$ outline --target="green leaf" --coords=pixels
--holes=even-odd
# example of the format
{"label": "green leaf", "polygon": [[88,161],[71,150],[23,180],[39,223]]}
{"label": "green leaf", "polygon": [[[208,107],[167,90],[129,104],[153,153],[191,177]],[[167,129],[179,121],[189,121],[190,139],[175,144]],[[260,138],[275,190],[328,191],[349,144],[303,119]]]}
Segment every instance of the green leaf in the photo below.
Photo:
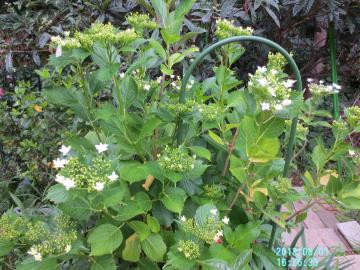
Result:
{"label": "green leaf", "polygon": [[320,140],[319,142],[315,147],[312,154],[312,160],[315,165],[317,169],[317,172],[320,173],[320,172],[325,165],[327,161],[327,156],[325,148],[322,142]]}
{"label": "green leaf", "polygon": [[98,42],[96,42],[93,47],[92,58],[95,63],[101,68],[103,68],[116,63],[120,63],[119,58],[120,60],[120,58],[115,47],[112,46],[109,48],[102,47],[104,46]]}
{"label": "green leaf", "polygon": [[47,193],[46,198],[54,202],[55,203],[61,203],[67,201],[67,200],[69,197],[68,190],[61,184],[57,184],[55,185],[50,187]]}
{"label": "green leaf", "polygon": [[211,161],[211,152],[207,149],[203,147],[197,146],[194,146],[190,147],[190,149],[193,153],[202,158],[204,158],[210,161]]}
{"label": "green leaf", "polygon": [[250,248],[250,244],[259,236],[261,232],[260,223],[258,222],[249,222],[246,224],[241,224],[237,226],[234,232],[229,228],[225,229],[224,234],[225,237],[231,247],[236,248],[240,250],[245,250]]}
{"label": "green leaf", "polygon": [[240,254],[236,259],[233,269],[236,270],[240,270],[244,269],[246,265],[248,265],[252,257],[252,250],[244,250],[244,251],[240,253]]}
{"label": "green leaf", "polygon": [[117,248],[121,245],[123,238],[122,234],[120,229],[112,224],[107,223],[99,226],[90,232],[88,239],[88,243],[90,244],[91,248],[91,256],[100,256],[110,254]]}
{"label": "green leaf", "polygon": [[160,67],[161,72],[166,75],[173,75],[173,70],[169,68],[163,64],[161,64]]}
{"label": "green leaf", "polygon": [[120,168],[120,172],[121,178],[131,183],[133,183],[139,181],[145,180],[147,176],[147,171],[145,165],[142,164],[134,161],[135,162],[128,162],[125,164]]}
{"label": "green leaf", "polygon": [[10,241],[2,239],[0,239],[0,257],[7,255],[14,247],[16,245]]}
{"label": "green leaf", "polygon": [[112,76],[116,75],[120,67],[120,65],[119,63],[115,63],[102,68],[96,71],[96,79],[100,81],[109,81],[114,77]]}
{"label": "green leaf", "polygon": [[81,48],[73,48],[71,52],[71,56],[75,58],[80,60],[81,62],[88,57],[91,53],[88,51]]}
{"label": "green leaf", "polygon": [[221,145],[224,145],[224,143],[222,139],[217,135],[211,131],[209,129],[208,133],[211,139],[215,141],[217,143]]}
{"label": "green leaf", "polygon": [[89,219],[92,213],[91,208],[87,200],[81,197],[78,197],[78,198],[61,203],[58,205],[59,209],[63,211],[64,213],[77,220],[82,220],[84,221]]}
{"label": "green leaf", "polygon": [[141,250],[141,246],[140,241],[137,235],[138,234],[132,234],[126,241],[124,250],[122,251],[122,255],[123,259],[128,261],[135,262],[139,261],[140,257]]}
{"label": "green leaf", "polygon": [[16,265],[16,270],[56,270],[58,269],[58,265],[56,261],[56,258],[46,258],[41,261],[34,261],[33,257],[28,259],[26,259],[19,264]]}
{"label": "green leaf", "polygon": [[218,259],[208,259],[210,260],[205,260],[203,263],[207,266],[212,267],[209,269],[214,270],[233,270],[225,261]]}
{"label": "green leaf", "polygon": [[115,209],[118,213],[118,214],[115,218],[116,220],[121,221],[125,221],[131,219],[131,218],[141,214],[144,214],[151,210],[152,206],[152,202],[147,194],[143,192],[137,192],[136,195],[128,200],[124,201],[125,202],[121,205],[116,207]]}
{"label": "green leaf", "polygon": [[145,240],[150,234],[151,232],[149,226],[143,222],[139,221],[132,221],[128,223],[131,228],[135,231],[138,236],[140,240],[141,241]]}
{"label": "green leaf", "polygon": [[149,118],[145,119],[145,122],[141,129],[139,136],[140,138],[144,138],[153,135],[153,131],[162,123],[161,119],[160,119],[156,117],[152,116]]}
{"label": "green leaf", "polygon": [[168,9],[165,1],[163,0],[150,0],[151,3],[155,10],[158,17],[161,19],[163,26],[165,22],[166,22],[168,14]]}
{"label": "green leaf", "polygon": [[258,128],[254,119],[249,116],[244,116],[244,118],[240,121],[240,125],[238,135],[236,142],[236,145],[244,157],[249,157],[249,152],[256,142],[257,138],[257,134]]}
{"label": "green leaf", "polygon": [[175,43],[181,39],[180,35],[176,33],[172,33],[172,31],[168,29],[161,29],[160,31],[163,38],[167,45],[170,45]]}
{"label": "green leaf", "polygon": [[109,187],[108,187],[104,190],[102,192],[103,201],[106,207],[109,207],[117,205],[121,203],[127,191],[127,187],[125,183],[119,181]]}
{"label": "green leaf", "polygon": [[149,39],[149,42],[152,47],[152,49],[153,47],[155,51],[165,62],[166,58],[166,52],[163,47],[157,40],[153,39]]}
{"label": "green leaf", "polygon": [[230,171],[233,176],[241,183],[245,181],[247,176],[246,171],[247,170],[244,163],[242,159],[240,159],[233,155],[231,155],[230,160]]}
{"label": "green leaf", "polygon": [[176,20],[180,20],[182,21],[186,14],[191,10],[193,5],[196,1],[197,0],[184,0],[179,3],[180,4],[176,7],[175,11],[175,15],[174,16]]}
{"label": "green leaf", "polygon": [[110,255],[105,255],[107,256],[95,257],[94,257],[92,261],[92,265],[90,270],[116,270],[117,268],[114,260],[112,256]]}
{"label": "green leaf", "polygon": [[156,218],[149,215],[147,215],[147,223],[150,229],[153,233],[158,233],[160,230],[160,225],[157,219]]}
{"label": "green leaf", "polygon": [[181,213],[184,206],[185,201],[187,197],[185,192],[183,189],[174,187],[166,187],[164,196],[161,200],[165,207],[169,210],[176,213]]}
{"label": "green leaf", "polygon": [[136,99],[138,91],[138,87],[134,79],[130,76],[126,76],[121,82],[119,87],[115,87],[114,90],[114,96],[118,104],[120,104],[123,109],[126,109],[130,107]]}
{"label": "green leaf", "polygon": [[152,260],[152,261],[159,262],[163,261],[163,256],[165,255],[166,251],[166,246],[162,238],[159,234],[152,234],[142,242],[141,243],[142,249],[148,258]]}

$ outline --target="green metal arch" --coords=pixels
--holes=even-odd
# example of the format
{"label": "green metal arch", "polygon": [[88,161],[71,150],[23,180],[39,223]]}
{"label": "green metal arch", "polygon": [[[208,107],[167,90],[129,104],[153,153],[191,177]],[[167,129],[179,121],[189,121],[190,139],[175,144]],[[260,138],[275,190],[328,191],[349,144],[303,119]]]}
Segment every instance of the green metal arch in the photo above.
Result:
{"label": "green metal arch", "polygon": [[[182,82],[180,92],[179,102],[184,104],[186,95],[185,94],[187,84],[192,73],[200,61],[201,62],[205,56],[209,54],[216,49],[230,43],[246,41],[253,41],[265,44],[275,49],[283,55],[287,60],[295,76],[296,80],[296,88],[298,91],[302,91],[302,81],[300,72],[298,67],[296,63],[289,53],[282,47],[276,43],[268,39],[262,37],[252,36],[237,36],[224,39],[219,41],[211,45],[201,52],[192,63],[187,71],[184,76]],[[292,157],[296,133],[297,117],[294,117],[292,121],[289,140],[286,150],[285,157],[285,162],[283,174],[284,177],[288,176],[290,166],[290,162]],[[180,122],[177,132],[177,142],[179,146],[183,141],[183,136],[185,129],[184,123]]]}
{"label": "green metal arch", "polygon": [[[296,88],[298,91],[302,91],[302,81],[300,72],[298,67],[296,63],[288,52],[282,47],[276,43],[268,39],[260,37],[254,36],[235,36],[217,42],[213,44],[208,47],[203,51],[197,57],[192,63],[186,73],[182,81],[180,92],[179,102],[184,104],[186,95],[185,94],[187,84],[192,73],[195,68],[200,61],[202,61],[205,56],[215,50],[215,49],[227,44],[235,42],[249,41],[253,41],[265,44],[275,49],[283,55],[287,60],[295,76],[296,80]],[[287,144],[285,155],[285,162],[283,174],[284,177],[287,177],[289,173],[291,158],[292,160],[293,151],[295,140],[298,117],[294,117],[292,121],[288,145]],[[177,144],[180,145],[183,141],[183,136],[185,132],[186,128],[183,122],[178,118],[177,140]],[[277,229],[277,225],[273,221],[271,235],[269,241],[269,249],[273,246]],[[280,211],[282,205],[277,205],[275,210]]]}

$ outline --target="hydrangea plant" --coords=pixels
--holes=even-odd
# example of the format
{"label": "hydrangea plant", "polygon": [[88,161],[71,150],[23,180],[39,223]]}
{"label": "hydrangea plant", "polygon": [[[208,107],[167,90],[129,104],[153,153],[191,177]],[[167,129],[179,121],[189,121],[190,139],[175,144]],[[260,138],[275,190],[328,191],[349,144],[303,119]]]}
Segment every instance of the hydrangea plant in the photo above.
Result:
{"label": "hydrangea plant", "polygon": [[[29,258],[19,265],[36,262],[38,268],[50,260],[80,268],[103,269],[273,269],[279,269],[271,240],[271,224],[275,223],[284,231],[293,229],[304,217],[305,209],[295,211],[293,203],[299,200],[329,200],[350,208],[360,208],[357,165],[360,156],[346,141],[347,134],[359,130],[359,114],[357,108],[346,109],[346,118],[330,122],[326,125],[334,134],[334,143],[328,147],[319,139],[312,153],[312,169],[304,174],[305,194],[298,193],[293,187],[290,179],[282,176],[284,165],[283,150],[289,136],[289,120],[299,115],[297,144],[307,138],[309,128],[320,111],[316,109],[324,97],[338,89],[320,84],[309,84],[315,95],[304,102],[302,93],[291,91],[295,82],[287,74],[285,57],[270,52],[267,65],[256,69],[246,84],[239,80],[231,66],[245,50],[241,45],[229,45],[217,51],[220,64],[214,66],[208,78],[192,77],[186,92],[186,103],[179,103],[178,98],[181,85],[181,63],[185,70],[199,49],[188,45],[188,38],[179,34],[185,16],[195,1],[185,0],[172,10],[164,1],[151,1],[154,6],[149,6],[156,16],[134,14],[128,15],[129,29],[120,31],[109,25],[93,25],[89,30],[52,39],[57,52],[49,58],[47,69],[38,71],[46,88],[43,95],[52,103],[67,108],[88,124],[90,130],[85,134],[69,136],[60,149],[61,156],[52,162],[54,170],[54,184],[48,189],[46,199],[64,215],[77,224],[78,248],[68,254],[59,254],[59,249],[44,253],[39,246],[29,246]],[[239,35],[251,35],[253,30],[233,25],[231,21],[218,21],[218,39]],[[183,142],[178,146],[176,138],[180,120],[188,126]],[[337,174],[335,170],[337,160],[343,162],[347,169]],[[287,211],[278,211],[278,204],[286,204]],[[7,252],[17,245],[13,237],[8,239],[12,245]],[[65,244],[60,250],[69,250]],[[278,233],[276,244],[280,244]]]}

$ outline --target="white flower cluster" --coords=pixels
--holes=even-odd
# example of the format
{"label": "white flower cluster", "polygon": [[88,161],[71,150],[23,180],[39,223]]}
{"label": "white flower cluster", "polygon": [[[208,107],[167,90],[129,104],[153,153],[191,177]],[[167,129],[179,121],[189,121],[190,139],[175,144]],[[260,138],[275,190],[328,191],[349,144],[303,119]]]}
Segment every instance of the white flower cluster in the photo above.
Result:
{"label": "white flower cluster", "polygon": [[248,85],[250,92],[254,93],[257,99],[260,100],[260,106],[262,111],[280,111],[292,104],[290,97],[291,89],[297,81],[289,79],[283,82],[278,76],[279,72],[275,69],[268,70],[268,67],[258,67],[255,74],[249,74],[250,80]]}
{"label": "white flower cluster", "polygon": [[[58,150],[62,153],[63,157],[61,158],[57,158],[57,159],[53,161],[53,167],[58,169],[63,168],[68,164],[70,160],[65,158],[69,153],[71,149],[71,146],[68,146],[62,145],[60,149]],[[64,176],[59,173],[59,174],[56,175],[55,181],[61,184],[68,190],[77,186],[75,180]],[[94,146],[99,154],[104,152],[108,150],[108,144],[106,144],[100,143]],[[96,181],[98,182],[95,182],[93,187],[96,191],[100,191],[104,189],[105,185],[104,182]],[[117,181],[119,177],[113,170],[112,174],[107,176],[107,179],[111,182]]]}
{"label": "white flower cluster", "polygon": [[35,257],[33,258],[37,261],[41,261],[42,260],[42,256],[40,252],[34,247],[31,247],[29,251],[26,253]]}
{"label": "white flower cluster", "polygon": [[309,86],[308,86],[312,94],[319,95],[327,95],[339,93],[339,90],[341,90],[341,86],[335,83],[334,83],[331,85],[325,85],[323,80],[320,80],[318,84],[313,83],[313,79],[309,78],[308,77],[307,81],[309,84]]}

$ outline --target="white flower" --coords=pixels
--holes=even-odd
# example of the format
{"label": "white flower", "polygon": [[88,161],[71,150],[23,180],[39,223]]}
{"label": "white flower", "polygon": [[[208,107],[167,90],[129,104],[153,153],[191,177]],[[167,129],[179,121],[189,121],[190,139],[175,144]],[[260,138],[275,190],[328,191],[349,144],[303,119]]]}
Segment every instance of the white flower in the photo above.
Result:
{"label": "white flower", "polygon": [[289,79],[283,83],[286,88],[291,88],[296,82],[296,80],[293,80]]}
{"label": "white flower", "polygon": [[108,144],[105,144],[101,143],[97,145],[95,145],[95,147],[99,154],[100,153],[101,153],[108,150]]}
{"label": "white flower", "polygon": [[262,73],[266,72],[267,70],[268,69],[264,66],[262,67],[258,67],[257,70]]}
{"label": "white flower", "polygon": [[195,158],[196,160],[197,156],[195,154],[192,156],[194,160]]}
{"label": "white flower", "polygon": [[112,182],[118,179],[118,175],[113,171],[111,175],[109,177],[108,175],[108,179],[111,181],[109,182]]}
{"label": "white flower", "polygon": [[158,85],[159,84],[162,82],[162,78],[163,77],[159,76],[156,81],[157,81]]}
{"label": "white flower", "polygon": [[211,209],[210,212],[212,215],[216,215],[218,211],[217,209]]}
{"label": "white flower", "polygon": [[31,248],[27,253],[30,255],[34,256],[34,258],[36,261],[40,261],[42,260],[42,256],[38,251],[36,248],[32,247]]}
{"label": "white flower", "polygon": [[68,37],[70,34],[70,32],[68,31],[64,31],[64,36]]}
{"label": "white flower", "polygon": [[56,176],[55,181],[62,184],[64,182],[66,178],[63,176],[59,174],[57,175]]}
{"label": "white flower", "polygon": [[64,155],[64,156],[68,154],[71,149],[71,146],[66,147],[65,145],[62,145],[59,151]]}
{"label": "white flower", "polygon": [[274,76],[275,75],[279,72],[277,70],[273,69],[272,68],[271,72]]}
{"label": "white flower", "polygon": [[65,253],[68,253],[71,249],[71,245],[69,244],[67,244],[65,248]]}
{"label": "white flower", "polygon": [[185,216],[181,216],[180,220],[183,222],[186,222],[186,217]]}
{"label": "white flower", "polygon": [[60,45],[58,45],[56,49],[55,55],[56,57],[60,57],[62,54],[62,46]]}
{"label": "white flower", "polygon": [[33,256],[38,253],[37,249],[35,247],[31,247],[29,251],[26,253]]}
{"label": "white flower", "polygon": [[223,223],[227,225],[229,223],[229,219],[226,215],[222,220]]}
{"label": "white flower", "polygon": [[120,78],[123,79],[125,77],[125,73],[121,72],[123,73],[119,73]]}
{"label": "white flower", "polygon": [[194,169],[194,164],[191,164],[191,169]]}
{"label": "white flower", "polygon": [[284,106],[287,106],[291,104],[293,102],[289,99],[284,99],[281,104]]}
{"label": "white flower", "polygon": [[274,106],[275,110],[279,110],[278,111],[283,109],[283,106],[281,104],[277,104]]}
{"label": "white flower", "polygon": [[310,83],[314,81],[313,80],[312,78],[308,78],[307,81],[308,82]]}
{"label": "white flower", "polygon": [[68,191],[70,188],[74,188],[76,186],[74,181],[72,179],[68,178],[64,178],[64,181],[62,183]]}
{"label": "white flower", "polygon": [[349,152],[348,152],[351,157],[354,157],[356,154],[357,153],[353,150],[349,150]]}
{"label": "white flower", "polygon": [[340,90],[341,88],[341,86],[335,83],[332,84],[332,85],[335,89]]}
{"label": "white flower", "polygon": [[262,78],[258,79],[259,84],[262,86],[266,86],[268,83],[267,79],[265,78]]}
{"label": "white flower", "polygon": [[221,231],[219,231],[215,234],[219,237],[222,237],[223,236],[223,232]]}
{"label": "white flower", "polygon": [[269,88],[268,90],[271,95],[271,96],[275,97],[276,95],[275,89],[273,88]]}
{"label": "white flower", "polygon": [[53,160],[53,167],[56,168],[63,168],[68,162],[68,160],[64,159],[57,158],[56,160]]}
{"label": "white flower", "polygon": [[270,109],[270,104],[266,102],[261,102],[260,105],[261,105],[261,109],[262,111],[266,111]]}
{"label": "white flower", "polygon": [[174,79],[172,78],[176,77],[174,75],[170,75],[170,78]]}
{"label": "white flower", "polygon": [[98,191],[99,191],[103,190],[104,186],[104,183],[100,182],[96,182],[94,188]]}
{"label": "white flower", "polygon": [[144,90],[147,91],[149,91],[151,87],[149,84],[145,84],[144,86]]}
{"label": "white flower", "polygon": [[42,255],[39,253],[35,254],[34,257],[35,261],[42,261]]}
{"label": "white flower", "polygon": [[195,81],[194,80],[190,80],[190,84],[193,85]]}
{"label": "white flower", "polygon": [[319,83],[322,84],[324,83],[324,80],[320,80]]}
{"label": "white flower", "polygon": [[173,82],[170,84],[174,87],[177,85],[175,84],[177,83]]}

